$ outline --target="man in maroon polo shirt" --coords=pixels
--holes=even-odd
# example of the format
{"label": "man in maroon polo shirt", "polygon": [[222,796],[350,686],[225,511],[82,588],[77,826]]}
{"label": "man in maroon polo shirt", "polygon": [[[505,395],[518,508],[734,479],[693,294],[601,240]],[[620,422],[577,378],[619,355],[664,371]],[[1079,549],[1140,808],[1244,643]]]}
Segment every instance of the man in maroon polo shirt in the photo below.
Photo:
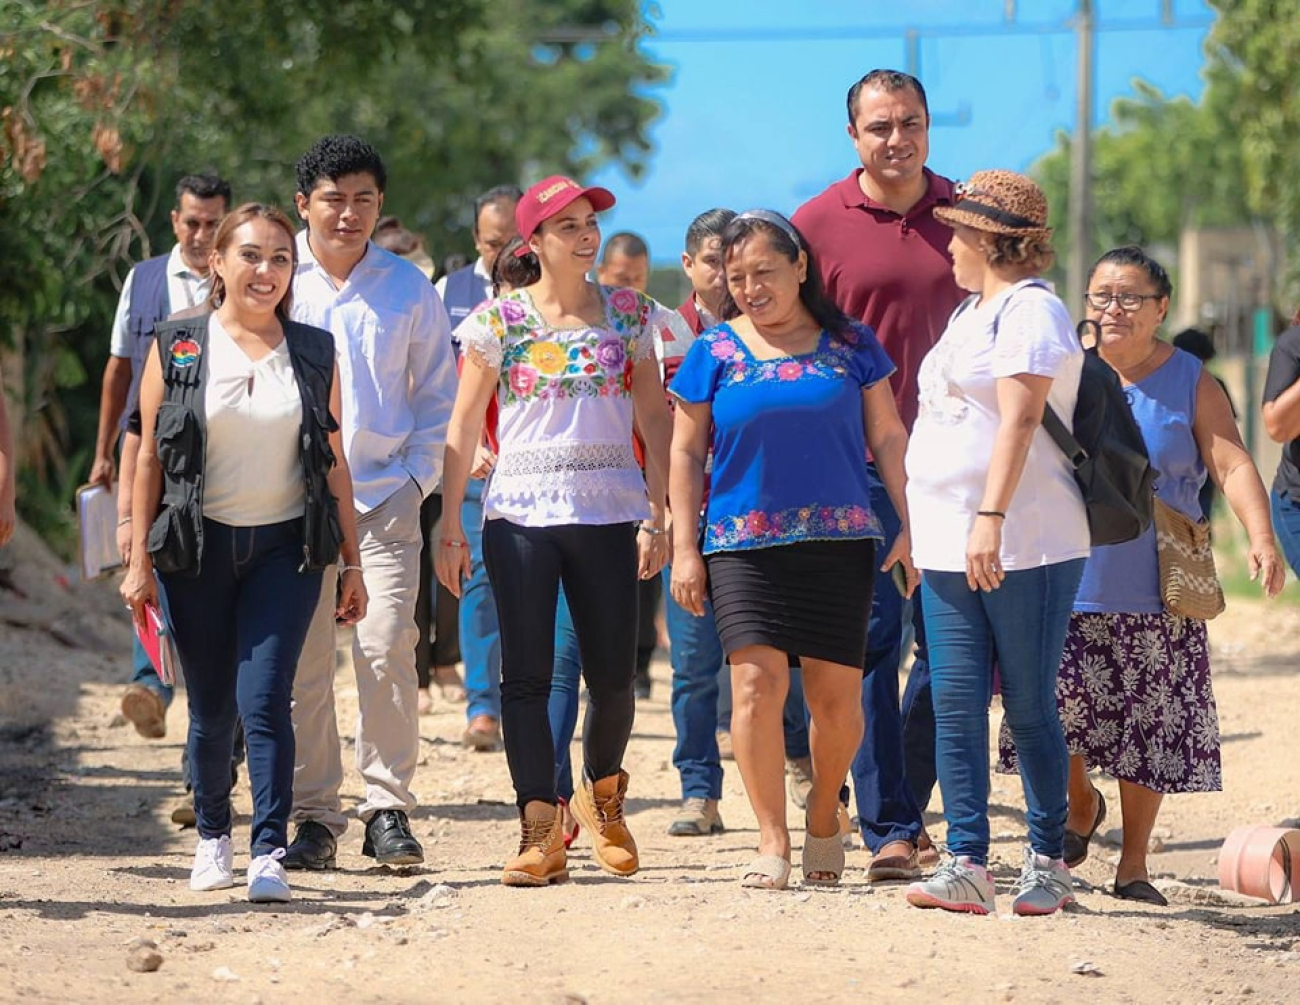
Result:
{"label": "man in maroon polo shirt", "polygon": [[[792,219],[812,248],[830,295],[847,314],[870,325],[897,368],[891,380],[898,411],[910,431],[918,409],[917,375],[921,361],[940,336],[951,313],[964,296],[954,280],[948,250],[952,230],[933,216],[933,208],[953,202],[953,183],[927,169],[929,115],[924,89],[915,77],[893,70],[873,70],[853,85],[847,95],[848,130],[862,166],[802,206]],[[913,879],[921,873],[922,808],[934,783],[934,728],[919,598],[913,598],[918,647],[902,713],[899,707],[898,674],[904,605],[889,576],[877,579],[862,692],[867,731],[851,772],[863,837],[873,856],[867,877],[873,881]],[[892,543],[900,522],[872,466],[872,505]],[[936,858],[928,848],[927,865]]]}

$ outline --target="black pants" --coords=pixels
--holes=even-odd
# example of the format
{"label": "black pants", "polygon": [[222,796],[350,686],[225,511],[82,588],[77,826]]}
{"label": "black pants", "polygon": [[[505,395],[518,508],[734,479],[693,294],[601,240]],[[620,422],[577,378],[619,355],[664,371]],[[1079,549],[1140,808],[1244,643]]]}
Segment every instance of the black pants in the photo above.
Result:
{"label": "black pants", "polygon": [[431,680],[431,667],[452,666],[460,662],[458,600],[435,577],[432,559],[438,547],[438,535],[443,506],[441,493],[433,493],[423,501],[420,518],[423,541],[420,563],[420,576],[415,615],[418,632],[415,657],[419,688],[428,688]]}
{"label": "black pants", "polygon": [[634,523],[529,528],[498,519],[486,522],[483,538],[484,561],[493,589],[501,629],[502,725],[507,759],[520,808],[530,801],[556,802],[554,747],[547,712],[553,667],[558,588],[562,580],[574,624],[590,699],[582,730],[586,777],[597,780],[620,772],[636,709],[633,688],[637,639],[637,561]]}

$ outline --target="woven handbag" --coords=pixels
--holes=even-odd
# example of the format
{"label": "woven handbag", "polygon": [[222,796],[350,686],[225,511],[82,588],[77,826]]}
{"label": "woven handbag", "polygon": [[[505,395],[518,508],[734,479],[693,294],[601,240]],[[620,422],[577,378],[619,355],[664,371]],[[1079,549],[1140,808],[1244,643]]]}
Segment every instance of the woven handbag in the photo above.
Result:
{"label": "woven handbag", "polygon": [[1224,596],[1217,576],[1210,540],[1209,520],[1194,521],[1156,497],[1154,510],[1161,594],[1166,609],[1172,614],[1202,620],[1211,620],[1223,611],[1225,607]]}

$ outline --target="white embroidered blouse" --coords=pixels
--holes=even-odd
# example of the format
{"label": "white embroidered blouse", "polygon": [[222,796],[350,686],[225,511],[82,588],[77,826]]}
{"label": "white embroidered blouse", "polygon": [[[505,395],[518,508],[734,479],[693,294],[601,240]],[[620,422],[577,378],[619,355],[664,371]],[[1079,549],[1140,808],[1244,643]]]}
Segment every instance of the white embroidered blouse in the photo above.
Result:
{"label": "white embroidered blouse", "polygon": [[499,372],[498,460],[484,493],[484,519],[505,519],[527,527],[630,522],[648,518],[650,511],[644,478],[633,451],[632,371],[636,363],[654,358],[657,330],[667,326],[669,312],[647,297],[627,288],[600,287],[606,313],[602,325],[559,329],[546,324],[525,288],[484,303],[459,326],[456,333],[464,352]]}

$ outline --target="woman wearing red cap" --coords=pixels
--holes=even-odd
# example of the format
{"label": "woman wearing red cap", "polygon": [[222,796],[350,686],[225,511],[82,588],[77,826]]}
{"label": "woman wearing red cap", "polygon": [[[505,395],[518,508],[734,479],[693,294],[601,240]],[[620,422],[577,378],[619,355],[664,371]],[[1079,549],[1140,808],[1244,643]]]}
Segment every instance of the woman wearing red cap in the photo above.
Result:
{"label": "woman wearing red cap", "polygon": [[[621,766],[634,715],[637,579],[656,575],[667,559],[664,513],[670,420],[653,348],[659,307],[631,289],[604,287],[588,282],[601,240],[596,214],[615,204],[611,192],[555,175],[528,189],[515,210],[523,245],[516,254],[537,261],[540,280],[486,303],[458,328],[466,365],[448,432],[443,488],[446,515],[436,561],[438,577],[455,594],[470,568],[459,508],[487,407],[495,394],[499,407],[497,461],[484,495],[483,555],[495,595],[502,635],[502,714],[505,745],[521,819],[520,852],[505,865],[503,884],[536,887],[568,878],[555,785],[554,752],[547,716],[558,589],[562,581],[579,639],[590,698],[583,734],[585,769],[573,801],[574,814],[592,836],[595,856],[602,869],[627,876],[639,869],[636,846],[623,818],[628,777]],[[633,419],[647,447],[644,477],[632,452]]]}

